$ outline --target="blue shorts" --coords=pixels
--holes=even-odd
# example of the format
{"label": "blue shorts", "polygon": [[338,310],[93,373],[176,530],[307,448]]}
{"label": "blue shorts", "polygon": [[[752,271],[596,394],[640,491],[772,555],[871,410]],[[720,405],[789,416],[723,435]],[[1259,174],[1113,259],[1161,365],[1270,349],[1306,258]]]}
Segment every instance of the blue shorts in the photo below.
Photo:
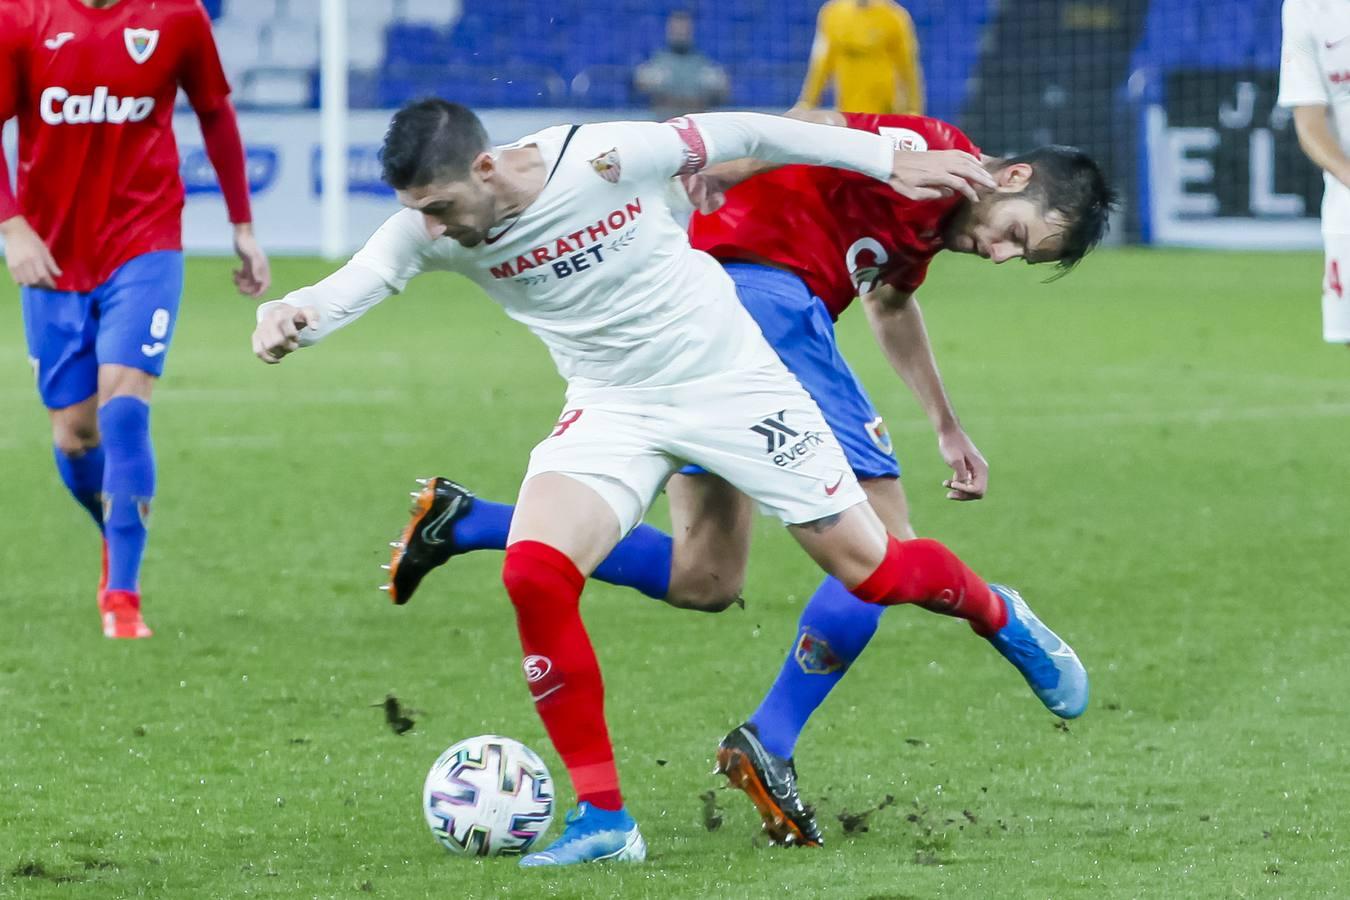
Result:
{"label": "blue shorts", "polygon": [[117,269],[106,282],[86,293],[23,287],[21,293],[26,340],[42,400],[50,410],[74,405],[98,393],[98,366],[105,364],[124,365],[160,377],[176,323],[184,279],[183,254],[179,251],[156,251],[132,258]]}
{"label": "blue shorts", "polygon": [[[858,479],[900,476],[901,469],[893,453],[892,441],[883,421],[863,387],[838,350],[832,321],[824,302],[815,297],[803,281],[794,274],[766,266],[744,263],[727,263],[724,267],[735,283],[741,303],[753,317],[780,358],[817,403]],[[691,474],[703,471],[694,466],[681,471]]]}

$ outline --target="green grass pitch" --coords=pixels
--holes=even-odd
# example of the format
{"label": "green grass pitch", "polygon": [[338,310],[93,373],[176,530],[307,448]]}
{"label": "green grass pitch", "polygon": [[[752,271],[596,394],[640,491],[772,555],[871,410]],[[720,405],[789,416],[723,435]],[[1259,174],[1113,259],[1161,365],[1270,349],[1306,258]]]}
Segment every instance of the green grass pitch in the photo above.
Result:
{"label": "green grass pitch", "polygon": [[[270,369],[250,357],[251,304],[229,290],[227,260],[192,260],[180,330],[153,410],[160,482],[143,585],[153,641],[114,643],[100,637],[93,595],[99,558],[94,530],[61,490],[24,358],[16,291],[0,288],[8,325],[0,333],[0,548],[6,629],[0,659],[0,896],[97,898],[382,897],[1343,897],[1350,882],[1347,553],[1350,520],[1350,351],[1320,343],[1317,255],[1102,251],[1064,281],[1042,285],[1043,271],[943,258],[921,295],[940,362],[967,428],[992,462],[992,491],[984,503],[960,505],[942,499],[943,468],[927,425],[854,312],[841,325],[841,342],[892,425],[919,531],[946,540],[984,574],[1013,583],[1080,652],[1094,679],[1089,713],[1065,728],[1039,706],[1014,671],[961,624],[912,609],[891,610],[870,649],[807,730],[798,753],[805,795],[820,809],[828,846],[816,853],[763,847],[750,803],[707,774],[716,740],[751,711],[776,671],[817,574],[773,521],[759,522],[744,610],[700,617],[603,585],[588,588],[583,607],[608,678],[608,710],[627,795],[652,849],[645,867],[520,873],[512,860],[451,859],[426,832],[418,804],[423,774],[442,749],[459,738],[494,730],[541,750],[570,800],[570,788],[528,700],[496,553],[461,559],[431,579],[408,608],[393,608],[375,589],[416,475],[446,473],[494,499],[513,497],[529,451],[561,408],[560,384],[541,345],[461,282],[431,275],[324,345]],[[313,260],[277,260],[278,291],[310,283],[329,268]],[[390,692],[417,711],[413,732],[394,735],[377,705]]]}

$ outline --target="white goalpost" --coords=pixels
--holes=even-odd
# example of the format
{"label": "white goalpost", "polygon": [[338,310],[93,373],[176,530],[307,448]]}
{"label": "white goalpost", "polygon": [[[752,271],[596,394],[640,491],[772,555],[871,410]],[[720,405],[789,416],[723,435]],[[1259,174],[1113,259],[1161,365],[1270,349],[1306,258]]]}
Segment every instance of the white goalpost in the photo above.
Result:
{"label": "white goalpost", "polygon": [[321,230],[321,250],[324,257],[331,260],[342,258],[347,251],[348,189],[348,85],[347,0],[322,0],[320,32],[320,135],[322,165]]}

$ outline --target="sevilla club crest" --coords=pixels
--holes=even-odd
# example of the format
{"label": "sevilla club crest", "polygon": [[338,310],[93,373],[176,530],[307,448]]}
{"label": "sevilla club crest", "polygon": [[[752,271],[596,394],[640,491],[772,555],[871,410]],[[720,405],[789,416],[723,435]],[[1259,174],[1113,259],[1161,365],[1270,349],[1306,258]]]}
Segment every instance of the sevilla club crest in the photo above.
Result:
{"label": "sevilla club crest", "polygon": [[138,64],[143,64],[150,58],[157,46],[160,32],[156,29],[125,28],[124,37],[126,48],[132,60]]}
{"label": "sevilla club crest", "polygon": [[611,149],[590,160],[591,165],[598,175],[611,184],[617,184],[621,176],[621,161],[616,147]]}

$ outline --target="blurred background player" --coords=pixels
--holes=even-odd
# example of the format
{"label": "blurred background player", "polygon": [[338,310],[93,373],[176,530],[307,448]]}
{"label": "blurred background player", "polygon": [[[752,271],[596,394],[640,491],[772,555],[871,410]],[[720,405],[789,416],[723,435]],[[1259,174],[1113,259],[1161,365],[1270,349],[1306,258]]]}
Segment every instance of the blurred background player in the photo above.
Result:
{"label": "blurred background player", "polygon": [[913,22],[907,11],[892,0],[831,0],[820,9],[808,71],[798,105],[807,108],[820,106],[823,93],[832,85],[835,109],[851,112],[923,114],[924,92],[917,39]]}
{"label": "blurred background player", "polygon": [[666,46],[636,68],[635,84],[639,92],[646,96],[653,110],[663,118],[710,109],[726,102],[729,94],[729,84],[725,70],[697,49],[694,38],[694,20],[688,11],[676,11],[671,13],[666,22]]}
{"label": "blurred background player", "polygon": [[0,221],[9,273],[20,284],[25,332],[41,398],[50,412],[56,467],[70,492],[100,527],[104,537],[104,570],[97,597],[106,637],[150,637],[140,611],[139,574],[146,541],[146,521],[155,491],[155,464],[149,429],[149,402],[172,341],[182,289],[181,215],[184,197],[172,124],[173,105],[180,86],[193,106],[234,227],[234,247],[243,264],[233,277],[240,293],[256,297],[269,286],[268,262],[253,236],[242,141],[207,16],[198,0],[161,0],[152,4],[122,0],[15,0],[0,7],[0,124],[14,116],[20,121],[17,199],[0,151]]}
{"label": "blurred background player", "polygon": [[1342,281],[1350,276],[1350,179],[1350,53],[1350,4],[1336,0],[1285,0],[1283,11],[1283,35],[1278,104],[1292,109],[1299,144],[1310,160],[1324,171],[1325,191],[1322,204],[1322,231],[1325,249],[1325,267],[1322,290],[1323,334],[1325,342],[1350,345],[1350,287]]}

